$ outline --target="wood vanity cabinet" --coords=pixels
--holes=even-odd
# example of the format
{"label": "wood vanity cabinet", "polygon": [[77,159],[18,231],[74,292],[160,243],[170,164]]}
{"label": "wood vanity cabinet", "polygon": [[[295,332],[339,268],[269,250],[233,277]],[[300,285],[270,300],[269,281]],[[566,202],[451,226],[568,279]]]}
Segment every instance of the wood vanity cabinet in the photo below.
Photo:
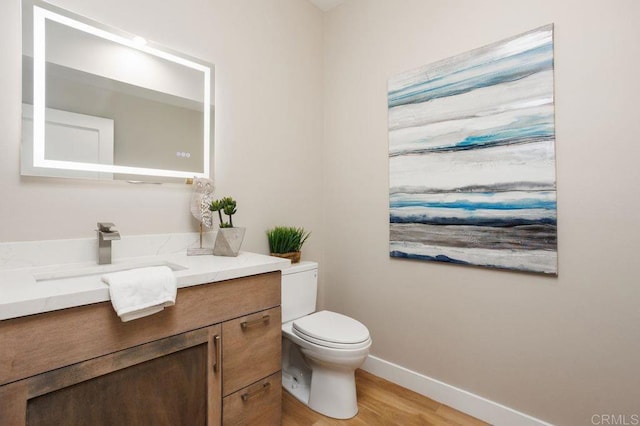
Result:
{"label": "wood vanity cabinet", "polygon": [[280,271],[180,289],[174,306],[154,315],[122,324],[108,302],[0,321],[0,425],[145,425],[277,425],[281,423],[281,340]]}

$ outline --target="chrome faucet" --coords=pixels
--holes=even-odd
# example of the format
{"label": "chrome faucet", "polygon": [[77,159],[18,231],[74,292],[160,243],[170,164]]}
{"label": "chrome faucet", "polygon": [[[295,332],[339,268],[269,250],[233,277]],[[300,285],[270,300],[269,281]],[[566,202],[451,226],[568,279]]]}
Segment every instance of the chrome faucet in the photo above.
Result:
{"label": "chrome faucet", "polygon": [[98,264],[111,264],[112,252],[112,240],[120,240],[120,235],[118,231],[111,228],[115,226],[113,223],[99,222],[97,223],[98,229],[97,228],[98,238]]}

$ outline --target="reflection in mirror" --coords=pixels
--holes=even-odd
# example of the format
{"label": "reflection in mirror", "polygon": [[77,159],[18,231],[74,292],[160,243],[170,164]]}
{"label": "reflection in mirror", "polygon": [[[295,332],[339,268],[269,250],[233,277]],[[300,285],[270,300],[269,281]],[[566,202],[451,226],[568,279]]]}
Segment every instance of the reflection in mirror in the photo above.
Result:
{"label": "reflection in mirror", "polygon": [[212,65],[148,43],[143,39],[106,26],[37,0],[23,0],[23,135],[21,159],[23,175],[136,180],[145,180],[145,176],[172,178],[210,177],[209,169],[213,119],[212,94]]}

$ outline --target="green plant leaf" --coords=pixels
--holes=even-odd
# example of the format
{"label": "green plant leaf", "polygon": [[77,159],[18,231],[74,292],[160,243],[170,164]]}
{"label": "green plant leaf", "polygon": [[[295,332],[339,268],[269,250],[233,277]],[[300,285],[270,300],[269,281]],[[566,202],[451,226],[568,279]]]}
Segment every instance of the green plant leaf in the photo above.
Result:
{"label": "green plant leaf", "polygon": [[[233,222],[232,217],[237,211],[237,202],[231,197],[224,197],[219,200],[213,200],[210,204],[209,208],[212,212],[217,210],[220,224],[220,228],[233,228]],[[223,221],[222,212],[230,218],[228,222]]]}
{"label": "green plant leaf", "polygon": [[266,231],[267,235],[271,254],[272,253],[287,253],[300,251],[302,246],[310,235],[310,232],[305,231],[304,228],[298,227],[293,227],[277,226],[274,228]]}

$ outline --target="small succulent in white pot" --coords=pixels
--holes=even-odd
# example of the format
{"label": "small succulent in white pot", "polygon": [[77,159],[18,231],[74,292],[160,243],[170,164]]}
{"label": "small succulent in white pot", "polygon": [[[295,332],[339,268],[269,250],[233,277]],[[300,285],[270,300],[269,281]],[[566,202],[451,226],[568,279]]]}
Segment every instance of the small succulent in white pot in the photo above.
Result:
{"label": "small succulent in white pot", "polygon": [[[212,201],[209,207],[212,212],[217,212],[220,224],[214,247],[213,254],[221,256],[230,256],[234,257],[238,255],[245,233],[245,227],[234,227],[232,217],[237,211],[237,202],[231,197],[224,197],[221,199]],[[223,213],[228,217],[228,221],[223,220]]]}

